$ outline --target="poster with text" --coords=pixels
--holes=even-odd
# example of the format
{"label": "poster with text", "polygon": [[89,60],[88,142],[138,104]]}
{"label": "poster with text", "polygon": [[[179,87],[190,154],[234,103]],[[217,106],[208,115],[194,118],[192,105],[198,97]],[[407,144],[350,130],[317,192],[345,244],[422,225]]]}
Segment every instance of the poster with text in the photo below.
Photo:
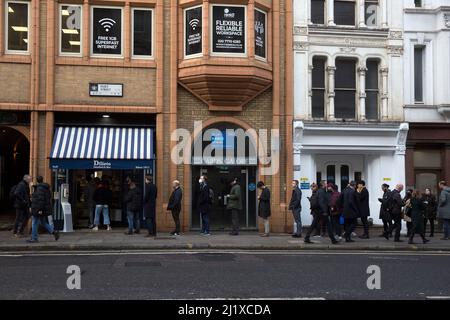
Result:
{"label": "poster with text", "polygon": [[185,12],[185,54],[186,56],[198,54],[202,53],[202,7],[194,7],[196,8],[186,9]]}
{"label": "poster with text", "polygon": [[266,40],[267,36],[266,29],[266,16],[267,16],[265,12],[259,10],[255,10],[254,12],[255,28],[255,55],[264,59],[266,59]]}
{"label": "poster with text", "polygon": [[93,54],[118,55],[122,55],[122,24],[121,26],[122,13],[122,9],[106,8],[93,8],[93,15],[92,38],[92,48]]}
{"label": "poster with text", "polygon": [[219,6],[213,6],[212,23],[213,32],[212,33],[212,38],[213,44],[212,49],[214,53],[245,54],[246,50],[245,45],[245,36],[246,38],[245,29],[245,7],[239,6]]}

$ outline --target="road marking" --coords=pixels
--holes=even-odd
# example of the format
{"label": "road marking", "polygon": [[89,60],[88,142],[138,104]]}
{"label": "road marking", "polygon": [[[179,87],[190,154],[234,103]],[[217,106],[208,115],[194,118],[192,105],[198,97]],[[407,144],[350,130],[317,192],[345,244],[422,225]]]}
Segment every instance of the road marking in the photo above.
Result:
{"label": "road marking", "polygon": [[[250,300],[263,301],[267,300],[272,301],[296,300],[327,300],[323,297],[291,297],[287,298],[195,298],[191,300],[214,300],[212,301],[221,300]],[[184,299],[161,299],[164,300],[186,300]]]}
{"label": "road marking", "polygon": [[450,296],[426,296],[427,299],[434,300],[450,300]]}

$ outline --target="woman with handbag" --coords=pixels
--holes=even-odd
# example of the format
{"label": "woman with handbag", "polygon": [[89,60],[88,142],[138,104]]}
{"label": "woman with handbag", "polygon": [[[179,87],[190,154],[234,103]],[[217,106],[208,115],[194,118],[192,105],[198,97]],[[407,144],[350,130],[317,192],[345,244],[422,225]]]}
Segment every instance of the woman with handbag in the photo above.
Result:
{"label": "woman with handbag", "polygon": [[412,194],[410,199],[408,200],[407,207],[409,204],[410,212],[411,226],[409,238],[409,244],[414,244],[413,239],[416,233],[420,235],[422,239],[424,244],[430,241],[425,238],[424,221],[424,217],[423,213],[425,209],[425,206],[423,202],[421,192],[416,189]]}

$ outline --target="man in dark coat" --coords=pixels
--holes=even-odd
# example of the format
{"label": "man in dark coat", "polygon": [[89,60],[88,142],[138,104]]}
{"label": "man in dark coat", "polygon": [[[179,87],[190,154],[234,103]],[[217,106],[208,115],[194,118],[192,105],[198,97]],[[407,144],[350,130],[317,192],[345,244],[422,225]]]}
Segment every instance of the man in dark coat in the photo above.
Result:
{"label": "man in dark coat", "polygon": [[392,207],[391,212],[391,216],[394,222],[394,224],[390,226],[389,230],[386,232],[384,232],[384,235],[387,240],[389,240],[389,236],[395,229],[394,242],[404,242],[400,239],[400,235],[402,224],[402,208],[404,204],[401,197],[401,193],[404,187],[402,184],[398,184],[391,194]]}
{"label": "man in dark coat", "polygon": [[156,206],[157,192],[157,188],[153,182],[151,176],[145,176],[144,197],[144,216],[147,222],[148,234],[146,237],[156,236]]}
{"label": "man in dark coat", "polygon": [[258,207],[258,216],[263,219],[264,229],[264,233],[260,236],[264,237],[268,237],[270,233],[270,229],[269,218],[271,215],[271,211],[270,190],[265,186],[264,182],[260,181],[257,184],[257,188],[261,190],[261,192],[258,198],[259,202]]}
{"label": "man in dark coat", "polygon": [[24,228],[29,217],[30,207],[30,190],[29,185],[32,180],[31,176],[25,175],[22,180],[15,186],[15,190],[13,190],[14,207],[16,211],[16,217],[13,230],[14,237],[18,237],[23,234]]}
{"label": "man in dark coat", "polygon": [[317,197],[318,197],[317,202],[319,202],[315,206],[315,210],[317,210],[317,214],[313,215],[314,217],[313,221],[305,237],[304,243],[313,243],[310,238],[312,232],[320,222],[321,216],[326,226],[326,230],[333,245],[339,243],[335,238],[333,233],[333,229],[329,217],[329,201],[330,199],[327,193],[327,185],[326,181],[322,181],[318,186]]}
{"label": "man in dark coat", "polygon": [[43,177],[39,176],[37,179],[37,184],[31,198],[32,229],[31,239],[26,241],[29,243],[34,243],[38,242],[38,233],[39,225],[42,225],[48,232],[50,234],[54,236],[56,242],[59,238],[59,234],[47,221],[47,217],[52,214],[51,193],[49,184],[43,182]]}
{"label": "man in dark coat", "polygon": [[181,208],[182,194],[182,190],[180,187],[180,181],[176,180],[172,182],[173,190],[169,199],[167,210],[171,212],[174,220],[175,226],[175,230],[170,234],[176,236],[180,234],[180,216]]}
{"label": "man in dark coat", "polygon": [[359,215],[356,192],[356,185],[355,181],[351,181],[347,187],[343,191],[339,202],[342,203],[343,214],[345,221],[345,236],[346,242],[355,242],[351,238],[353,232],[356,226],[356,220]]}
{"label": "man in dark coat", "polygon": [[356,195],[357,197],[357,202],[359,217],[360,218],[364,228],[364,234],[359,238],[364,239],[369,239],[369,228],[368,217],[370,216],[369,197],[369,193],[366,187],[365,181],[359,181],[357,185],[357,191]]}
{"label": "man in dark coat", "polygon": [[238,182],[238,178],[234,178],[231,183],[231,187],[230,194],[226,196],[228,200],[227,205],[227,210],[230,210],[232,215],[232,231],[229,235],[238,235],[239,231],[239,214],[242,209],[242,203],[241,188]]}
{"label": "man in dark coat", "polygon": [[94,231],[98,231],[98,227],[100,222],[100,215],[103,214],[103,222],[107,227],[107,231],[111,231],[109,211],[112,203],[113,193],[109,188],[109,184],[106,179],[98,184],[98,187],[94,193],[94,200],[96,204],[95,214],[94,221],[94,227],[91,229]]}
{"label": "man in dark coat", "polygon": [[382,198],[378,198],[378,200],[381,204],[380,207],[380,211],[379,218],[382,219],[383,225],[383,232],[380,237],[384,237],[384,232],[388,231],[392,223],[391,212],[391,190],[389,190],[389,185],[384,183],[381,187],[383,192],[383,194]]}
{"label": "man in dark coat", "polygon": [[94,226],[94,220],[95,206],[94,195],[97,188],[97,184],[99,183],[98,178],[94,178],[92,174],[89,180],[84,189],[84,199],[87,206],[89,218],[89,228],[93,228]]}
{"label": "man in dark coat", "polygon": [[199,189],[197,203],[197,208],[201,217],[201,226],[202,224],[201,234],[206,236],[210,236],[210,227],[209,214],[211,202],[210,195],[210,189],[207,183],[207,177],[203,175],[199,179]]}
{"label": "man in dark coat", "polygon": [[435,196],[431,193],[431,189],[426,187],[425,192],[425,193],[422,198],[424,206],[425,206],[424,215],[424,232],[426,232],[426,228],[428,220],[430,223],[430,237],[434,237],[435,220],[437,215],[437,201]]}
{"label": "man in dark coat", "polygon": [[293,180],[292,183],[292,194],[289,206],[289,210],[291,210],[293,214],[294,220],[296,224],[296,230],[294,230],[292,237],[297,238],[301,238],[302,232],[301,210],[302,210],[301,204],[302,192],[299,187],[299,181],[297,180]]}
{"label": "man in dark coat", "polygon": [[142,202],[143,202],[141,190],[130,177],[127,181],[129,188],[128,192],[124,200],[127,208],[128,230],[129,231],[124,233],[128,235],[133,235],[133,230],[134,228],[134,233],[139,234],[140,232],[140,214],[142,211]]}

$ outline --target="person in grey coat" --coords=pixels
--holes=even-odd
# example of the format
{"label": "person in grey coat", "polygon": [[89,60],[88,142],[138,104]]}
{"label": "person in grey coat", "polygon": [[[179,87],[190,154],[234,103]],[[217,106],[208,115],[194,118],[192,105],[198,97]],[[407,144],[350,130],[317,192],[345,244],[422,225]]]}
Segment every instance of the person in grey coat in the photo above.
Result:
{"label": "person in grey coat", "polygon": [[227,210],[231,210],[232,218],[232,231],[229,235],[238,235],[239,229],[239,213],[242,209],[242,205],[241,188],[239,184],[238,183],[238,179],[236,178],[235,177],[231,183],[232,186],[229,195],[227,195],[228,200],[227,205]]}
{"label": "person in grey coat", "polygon": [[292,194],[289,206],[289,210],[291,210],[293,214],[294,220],[296,224],[296,230],[294,230],[292,237],[297,238],[301,238],[302,232],[301,210],[302,210],[301,204],[302,192],[299,187],[299,181],[297,180],[293,180],[292,183]]}
{"label": "person in grey coat", "polygon": [[448,187],[446,181],[441,181],[439,184],[439,188],[441,189],[441,193],[439,198],[438,213],[438,218],[442,219],[443,220],[444,232],[444,237],[440,240],[449,240],[450,234],[450,187]]}

